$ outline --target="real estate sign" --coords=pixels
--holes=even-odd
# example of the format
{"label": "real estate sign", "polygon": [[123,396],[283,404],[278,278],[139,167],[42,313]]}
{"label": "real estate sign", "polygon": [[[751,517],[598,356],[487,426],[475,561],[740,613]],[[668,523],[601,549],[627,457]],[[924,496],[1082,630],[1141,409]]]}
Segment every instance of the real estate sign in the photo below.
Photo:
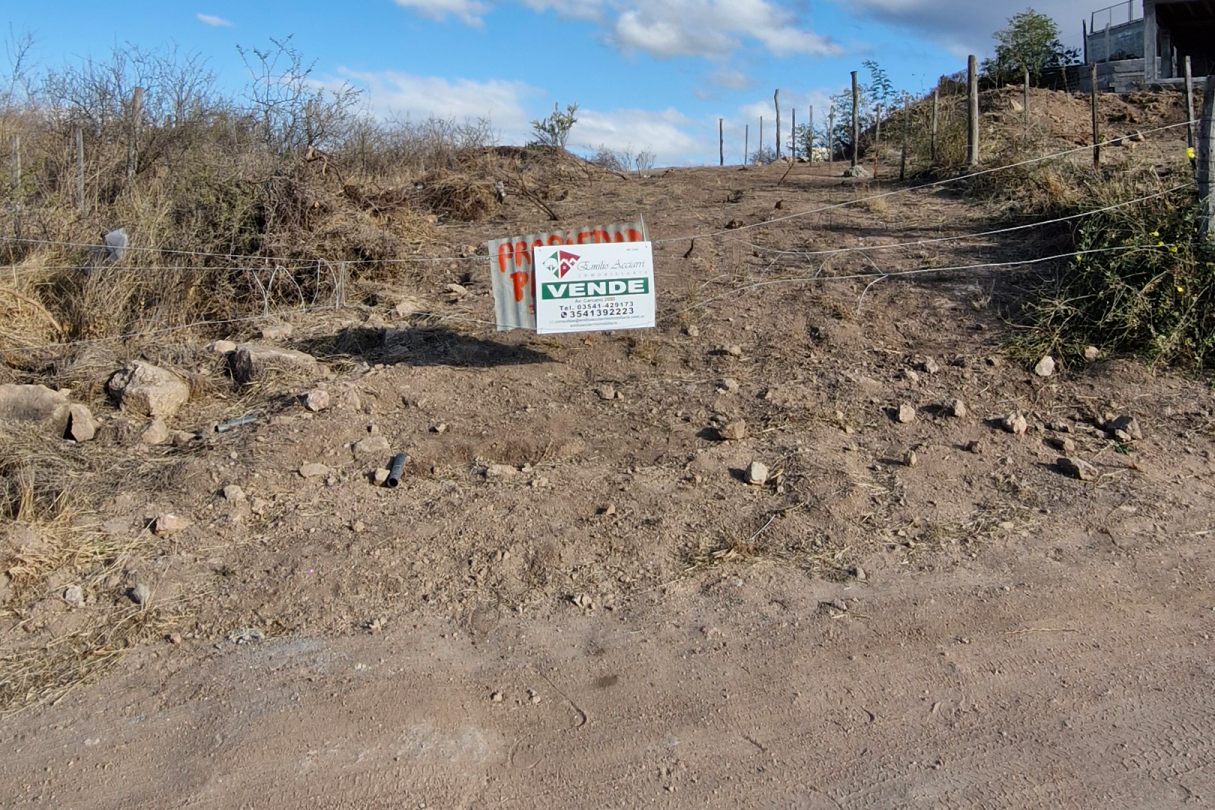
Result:
{"label": "real estate sign", "polygon": [[503,331],[520,328],[536,329],[537,292],[532,261],[534,249],[542,247],[568,246],[577,251],[589,245],[604,244],[635,243],[647,241],[643,221],[638,221],[528,235],[490,241],[488,245],[492,266],[492,285],[498,330]]}
{"label": "real estate sign", "polygon": [[535,247],[533,253],[536,290],[536,327],[539,334],[647,328],[655,326],[656,306],[651,242],[627,243]]}

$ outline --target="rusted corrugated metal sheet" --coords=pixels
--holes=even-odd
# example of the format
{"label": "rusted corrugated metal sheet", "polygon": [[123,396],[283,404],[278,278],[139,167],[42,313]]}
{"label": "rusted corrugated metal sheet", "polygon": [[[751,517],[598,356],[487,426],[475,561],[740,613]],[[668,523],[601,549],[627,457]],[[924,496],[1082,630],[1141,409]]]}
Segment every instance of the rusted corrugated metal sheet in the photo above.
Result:
{"label": "rusted corrugated metal sheet", "polygon": [[538,246],[612,243],[648,241],[644,221],[550,232],[490,241],[489,248],[493,278],[492,284],[498,331],[505,331],[522,328],[535,330],[535,287],[532,260],[533,249]]}

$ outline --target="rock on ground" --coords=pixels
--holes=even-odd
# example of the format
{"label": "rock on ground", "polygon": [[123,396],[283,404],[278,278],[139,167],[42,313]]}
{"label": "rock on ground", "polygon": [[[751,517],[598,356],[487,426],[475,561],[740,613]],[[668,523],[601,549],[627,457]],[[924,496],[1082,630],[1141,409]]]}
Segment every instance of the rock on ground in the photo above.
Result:
{"label": "rock on ground", "polygon": [[144,431],[141,436],[142,441],[146,444],[155,446],[163,444],[168,441],[170,434],[164,419],[156,417]]}
{"label": "rock on ground", "polygon": [[727,424],[718,430],[720,439],[727,441],[740,441],[746,438],[747,434],[747,427],[745,421],[739,420]]}
{"label": "rock on ground", "polygon": [[902,424],[907,424],[915,420],[917,412],[915,408],[908,404],[901,404],[898,409],[896,417],[898,422]]}
{"label": "rock on ground", "polygon": [[323,464],[315,463],[303,464],[299,469],[299,474],[304,478],[309,479],[327,476],[329,473],[329,468]]}
{"label": "rock on ground", "polygon": [[1056,369],[1056,361],[1049,355],[1042,358],[1035,367],[1034,372],[1038,377],[1047,378],[1053,375]]}
{"label": "rock on ground", "polygon": [[233,377],[239,384],[246,385],[272,373],[295,373],[310,376],[318,371],[318,363],[313,356],[303,352],[287,349],[250,344],[242,344],[230,357],[230,369]]}
{"label": "rock on ground", "polygon": [[25,385],[5,384],[0,386],[0,421],[34,429],[44,433],[61,437],[65,434],[70,417],[70,404],[66,396],[41,385]]}
{"label": "rock on ground", "polygon": [[767,483],[770,473],[768,467],[760,461],[752,461],[745,472],[746,482],[753,486],[763,486]]}
{"label": "rock on ground", "polygon": [[290,338],[293,333],[293,328],[291,324],[286,322],[269,325],[261,330],[261,338],[268,340],[285,340]]}
{"label": "rock on ground", "polygon": [[1084,481],[1090,481],[1095,480],[1098,476],[1098,472],[1094,466],[1080,459],[1069,457],[1060,457],[1057,461],[1057,466],[1062,473],[1071,477]]}
{"label": "rock on ground", "polygon": [[82,404],[71,404],[69,408],[69,419],[67,429],[67,437],[77,442],[85,442],[93,440],[96,435],[97,424],[89,408]]}
{"label": "rock on ground", "polygon": [[968,410],[963,400],[959,398],[948,402],[945,409],[948,414],[954,417],[963,418],[968,415]]}
{"label": "rock on ground", "polygon": [[1143,434],[1141,428],[1136,418],[1124,415],[1106,422],[1104,428],[1111,436],[1124,442],[1143,439]]}
{"label": "rock on ground", "polygon": [[122,411],[150,417],[172,417],[189,400],[190,392],[188,384],[172,372],[147,363],[135,362],[114,374],[107,383],[107,391]]}
{"label": "rock on ground", "polygon": [[307,410],[314,412],[318,412],[329,408],[330,404],[330,396],[327,391],[320,389],[314,389],[306,394],[304,400],[304,404]]}
{"label": "rock on ground", "polygon": [[356,456],[363,456],[378,453],[388,453],[390,446],[387,438],[383,436],[372,436],[363,439],[353,445],[352,449]]}
{"label": "rock on ground", "polygon": [[186,529],[191,525],[189,521],[172,513],[166,513],[157,517],[153,523],[152,530],[158,536],[170,536]]}
{"label": "rock on ground", "polygon": [[1021,436],[1025,435],[1028,430],[1028,423],[1026,418],[1020,412],[1013,412],[1004,417],[1002,421],[1002,425],[1005,430],[1014,435]]}

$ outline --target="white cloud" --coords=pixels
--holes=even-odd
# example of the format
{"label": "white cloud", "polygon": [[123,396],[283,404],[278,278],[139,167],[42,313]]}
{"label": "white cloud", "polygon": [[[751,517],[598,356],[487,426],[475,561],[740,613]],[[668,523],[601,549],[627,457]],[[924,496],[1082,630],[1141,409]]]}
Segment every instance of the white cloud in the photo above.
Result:
{"label": "white cloud", "polygon": [[[1024,9],[1028,3],[1011,5],[986,2],[959,2],[955,0],[845,0],[845,4],[858,14],[898,25],[915,27],[960,56],[967,53],[988,54],[994,50],[993,34],[1006,26],[1009,18]],[[1034,10],[1052,17],[1060,27],[1061,39],[1067,47],[1081,44],[1080,20],[1087,18],[1089,12],[1108,4],[1113,0],[1078,5],[1075,0],[1036,0],[1032,3]]]}
{"label": "white cloud", "polygon": [[694,56],[719,58],[743,47],[743,38],[758,41],[777,57],[798,54],[821,56],[838,54],[843,50],[829,39],[797,26],[796,15],[791,11],[768,0],[652,0],[641,6],[620,13],[613,30],[613,39],[624,50],[640,50],[658,57]]}
{"label": "white cloud", "polygon": [[196,15],[198,20],[206,25],[213,27],[234,27],[234,24],[230,21],[221,17],[200,13]]}
{"label": "white cloud", "polygon": [[571,146],[576,143],[579,149],[592,152],[602,145],[617,152],[630,149],[635,153],[642,151],[652,152],[656,158],[656,165],[667,166],[683,162],[689,154],[704,146],[698,139],[689,134],[686,128],[696,123],[677,110],[670,108],[662,111],[631,109],[607,111],[579,110],[577,123],[571,132]]}
{"label": "white cloud", "polygon": [[[538,13],[553,11],[561,17],[596,21],[604,27],[606,38],[622,51],[641,51],[660,58],[683,57],[718,58],[743,48],[748,41],[757,42],[775,56],[799,55],[824,56],[840,54],[842,49],[828,38],[800,26],[797,13],[777,0],[565,0],[392,0],[398,5],[434,19],[456,17],[469,25],[480,26],[484,15],[496,5],[521,5]],[[899,2],[895,0],[873,0],[877,2]]]}
{"label": "white cloud", "polygon": [[397,5],[407,8],[415,9],[421,14],[432,19],[441,20],[450,15],[458,18],[466,24],[479,27],[482,23],[482,17],[490,10],[490,6],[478,0],[393,0]]}
{"label": "white cloud", "polygon": [[417,121],[432,117],[461,121],[475,121],[486,118],[506,143],[523,143],[531,138],[530,116],[524,106],[525,99],[541,95],[542,91],[523,82],[500,80],[479,81],[421,76],[393,71],[362,73],[341,69],[342,77],[363,90],[370,112],[380,118],[402,117]]}

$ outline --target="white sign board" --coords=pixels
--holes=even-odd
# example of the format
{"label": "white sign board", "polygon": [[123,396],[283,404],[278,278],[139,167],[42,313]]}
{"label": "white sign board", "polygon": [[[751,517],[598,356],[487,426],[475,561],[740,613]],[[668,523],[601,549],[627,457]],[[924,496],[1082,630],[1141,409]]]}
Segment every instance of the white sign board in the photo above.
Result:
{"label": "white sign board", "polygon": [[574,245],[535,247],[533,251],[536,291],[536,326],[539,334],[651,328],[655,326],[656,308],[652,247],[650,242]]}

